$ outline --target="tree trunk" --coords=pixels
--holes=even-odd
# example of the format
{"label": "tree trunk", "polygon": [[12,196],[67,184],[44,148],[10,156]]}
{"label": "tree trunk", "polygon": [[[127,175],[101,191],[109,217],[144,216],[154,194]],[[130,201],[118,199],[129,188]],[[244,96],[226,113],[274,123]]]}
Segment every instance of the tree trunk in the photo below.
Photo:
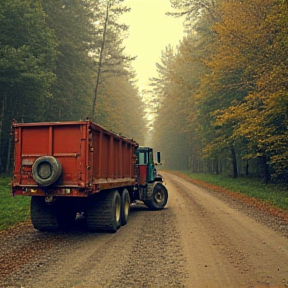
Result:
{"label": "tree trunk", "polygon": [[217,156],[214,160],[213,158],[213,173],[214,171],[216,175],[219,175],[220,174],[219,169],[219,160]]}
{"label": "tree trunk", "polygon": [[223,165],[221,160],[219,160],[219,173],[222,174],[223,172]]}
{"label": "tree trunk", "polygon": [[246,177],[247,176],[249,176],[249,160],[247,159],[245,170]]}
{"label": "tree trunk", "polygon": [[4,172],[8,173],[12,172],[10,170],[11,165],[10,167],[11,163],[11,158],[13,158],[11,154],[12,154],[11,148],[12,144],[11,141],[12,143],[12,137],[11,135],[9,140],[8,147],[8,152],[7,156],[6,171]]}
{"label": "tree trunk", "polygon": [[190,165],[190,172],[193,173],[194,171],[194,161],[190,155],[189,159]]}
{"label": "tree trunk", "polygon": [[[4,115],[5,109],[6,99],[6,95],[4,95],[1,107],[0,114],[0,152],[2,151],[2,145],[3,147],[2,140],[2,131]],[[2,155],[6,154],[4,153],[0,153],[0,169],[0,173],[3,172],[4,169],[2,159]]]}
{"label": "tree trunk", "polygon": [[206,170],[207,168],[208,173],[213,173],[213,161],[212,161],[209,159],[207,159],[206,163],[207,167]]}
{"label": "tree trunk", "polygon": [[237,162],[236,153],[234,146],[232,145],[230,149],[231,149],[232,166],[233,170],[233,178],[237,178],[238,176]]}
{"label": "tree trunk", "polygon": [[214,167],[216,175],[219,175],[220,174],[219,169],[219,161],[217,157],[215,160],[214,158]]}
{"label": "tree trunk", "polygon": [[270,176],[269,167],[267,163],[267,156],[264,154],[262,157],[262,164],[264,183],[267,184],[270,182]]}
{"label": "tree trunk", "polygon": [[109,10],[111,6],[111,3],[108,2],[106,8],[106,12],[104,24],[102,39],[101,47],[99,57],[98,69],[97,74],[96,82],[95,86],[93,103],[92,110],[92,117],[94,117],[95,113],[96,104],[99,84],[101,71],[102,66],[103,56],[105,45],[107,30],[109,19]]}

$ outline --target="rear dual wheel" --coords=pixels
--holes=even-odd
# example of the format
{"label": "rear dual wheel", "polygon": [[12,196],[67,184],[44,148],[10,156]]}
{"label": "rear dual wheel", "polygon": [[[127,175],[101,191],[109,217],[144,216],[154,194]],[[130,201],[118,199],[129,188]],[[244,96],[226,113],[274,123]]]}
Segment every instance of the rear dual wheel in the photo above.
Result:
{"label": "rear dual wheel", "polygon": [[[86,211],[85,213],[87,226],[89,230],[96,231],[116,232],[121,226],[126,224],[128,220],[130,209],[130,198],[128,190],[124,189],[121,194],[117,190],[105,191],[95,195],[93,195],[86,199]],[[45,202],[45,197],[32,196],[31,201],[31,218],[34,228],[43,231],[48,231],[60,229],[66,229],[71,226],[75,219],[75,213],[77,205],[71,200],[75,199],[61,199],[50,205]]]}
{"label": "rear dual wheel", "polygon": [[59,229],[60,227],[58,220],[57,213],[57,206],[55,205],[48,205],[45,201],[45,197],[37,196],[32,196],[31,199],[30,214],[31,212],[31,220],[34,227],[36,229],[40,231],[51,231]]}
{"label": "rear dual wheel", "polygon": [[75,224],[75,216],[79,203],[82,199],[65,198],[65,197],[54,198],[54,201],[46,203],[45,198],[47,197],[37,196],[32,196],[30,209],[31,219],[34,228],[40,231],[68,230],[73,228]]}
{"label": "rear dual wheel", "polygon": [[112,190],[107,192],[103,191],[98,194],[90,196],[87,200],[86,213],[86,220],[88,229],[94,231],[103,231],[115,233],[121,225],[121,196],[117,190]]}

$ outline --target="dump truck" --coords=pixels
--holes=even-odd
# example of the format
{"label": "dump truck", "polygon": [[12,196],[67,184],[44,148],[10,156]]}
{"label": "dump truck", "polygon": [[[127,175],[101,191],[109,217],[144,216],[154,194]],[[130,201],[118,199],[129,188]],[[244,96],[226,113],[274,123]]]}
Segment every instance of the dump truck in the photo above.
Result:
{"label": "dump truck", "polygon": [[12,135],[14,150],[14,165],[12,183],[12,195],[31,196],[31,220],[35,229],[42,231],[65,229],[72,227],[79,221],[88,229],[92,231],[100,231],[115,232],[128,221],[131,203],[140,201],[152,210],[164,209],[168,199],[168,193],[162,176],[157,173],[156,167],[161,161],[159,151],[154,155],[152,147],[140,147],[136,141],[114,133],[89,120],[82,121],[56,122],[26,123],[12,122]]}

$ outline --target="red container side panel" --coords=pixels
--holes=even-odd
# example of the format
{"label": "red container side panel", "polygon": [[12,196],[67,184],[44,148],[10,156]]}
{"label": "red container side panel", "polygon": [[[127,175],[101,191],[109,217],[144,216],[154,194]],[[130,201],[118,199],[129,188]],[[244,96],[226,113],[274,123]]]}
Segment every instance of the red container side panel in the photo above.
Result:
{"label": "red container side panel", "polygon": [[134,150],[139,146],[135,141],[121,137],[115,134],[108,131],[97,125],[92,125],[91,130],[92,136],[90,146],[92,146],[92,154],[94,154],[89,157],[93,157],[93,174],[92,179],[93,184],[113,183],[123,183],[127,182],[134,183],[135,181],[134,165],[133,160]]}
{"label": "red container side panel", "polygon": [[122,159],[122,155],[120,152],[120,142],[118,139],[114,139],[113,144],[113,154],[112,158],[113,164],[113,168],[111,173],[113,178],[122,178],[125,176],[120,172],[122,164],[121,157]]}

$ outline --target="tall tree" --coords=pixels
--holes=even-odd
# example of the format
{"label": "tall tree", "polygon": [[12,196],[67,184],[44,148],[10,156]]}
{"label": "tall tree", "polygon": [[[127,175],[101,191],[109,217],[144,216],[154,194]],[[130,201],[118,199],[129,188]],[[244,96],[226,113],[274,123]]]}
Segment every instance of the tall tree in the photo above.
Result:
{"label": "tall tree", "polygon": [[131,8],[122,5],[117,1],[106,0],[101,2],[95,10],[94,8],[95,13],[94,17],[98,18],[95,27],[96,31],[95,36],[100,42],[100,44],[94,52],[94,56],[97,67],[96,79],[95,82],[91,116],[95,117],[96,104],[101,84],[107,76],[103,75],[108,72],[111,75],[123,74],[127,70],[121,69],[119,71],[119,67],[123,68],[127,62],[136,58],[125,56],[123,53],[125,47],[121,47],[123,40],[126,36],[126,32],[128,29],[127,25],[118,23],[119,17],[123,14],[129,12]]}
{"label": "tall tree", "polygon": [[51,97],[46,104],[46,120],[76,120],[84,117],[88,115],[87,111],[91,104],[91,94],[93,90],[93,76],[94,72],[93,61],[89,55],[90,49],[94,49],[92,39],[93,31],[94,27],[92,23],[93,14],[91,10],[91,6],[92,2],[84,0],[50,0],[41,2],[47,15],[47,22],[50,28],[54,30],[58,45],[58,51],[55,72],[56,76],[56,80],[51,88]]}
{"label": "tall tree", "polygon": [[[0,156],[0,174],[9,160],[9,129],[13,118],[27,122],[74,120],[82,119],[90,114],[93,97],[94,80],[97,73],[95,62],[101,46],[101,25],[96,24],[101,22],[101,5],[104,1],[92,0],[32,0],[14,1],[3,0],[0,4],[0,30],[1,34],[0,45]],[[132,83],[135,74],[130,66],[131,57],[125,55],[121,42],[123,33],[128,26],[117,23],[118,7],[111,8],[112,17],[107,31],[106,46],[103,56],[104,63],[100,81],[99,99],[101,103],[99,109],[104,115],[102,119],[97,119],[101,123],[109,124],[109,128],[115,131],[128,134],[139,139],[143,138],[142,132],[136,135],[138,126],[144,126],[140,107],[142,103],[138,94],[138,89]],[[105,119],[113,120],[107,123]],[[123,6],[122,12],[126,11]]]}
{"label": "tall tree", "polygon": [[4,171],[4,164],[7,160],[8,149],[9,145],[9,131],[12,119],[24,119],[27,121],[33,121],[44,118],[43,111],[45,99],[50,96],[49,92],[49,88],[55,79],[53,72],[55,64],[56,48],[56,44],[53,32],[47,25],[45,19],[45,14],[42,8],[40,1],[34,0],[16,0],[14,1],[4,0],[0,2],[0,75],[0,168],[0,172]]}

